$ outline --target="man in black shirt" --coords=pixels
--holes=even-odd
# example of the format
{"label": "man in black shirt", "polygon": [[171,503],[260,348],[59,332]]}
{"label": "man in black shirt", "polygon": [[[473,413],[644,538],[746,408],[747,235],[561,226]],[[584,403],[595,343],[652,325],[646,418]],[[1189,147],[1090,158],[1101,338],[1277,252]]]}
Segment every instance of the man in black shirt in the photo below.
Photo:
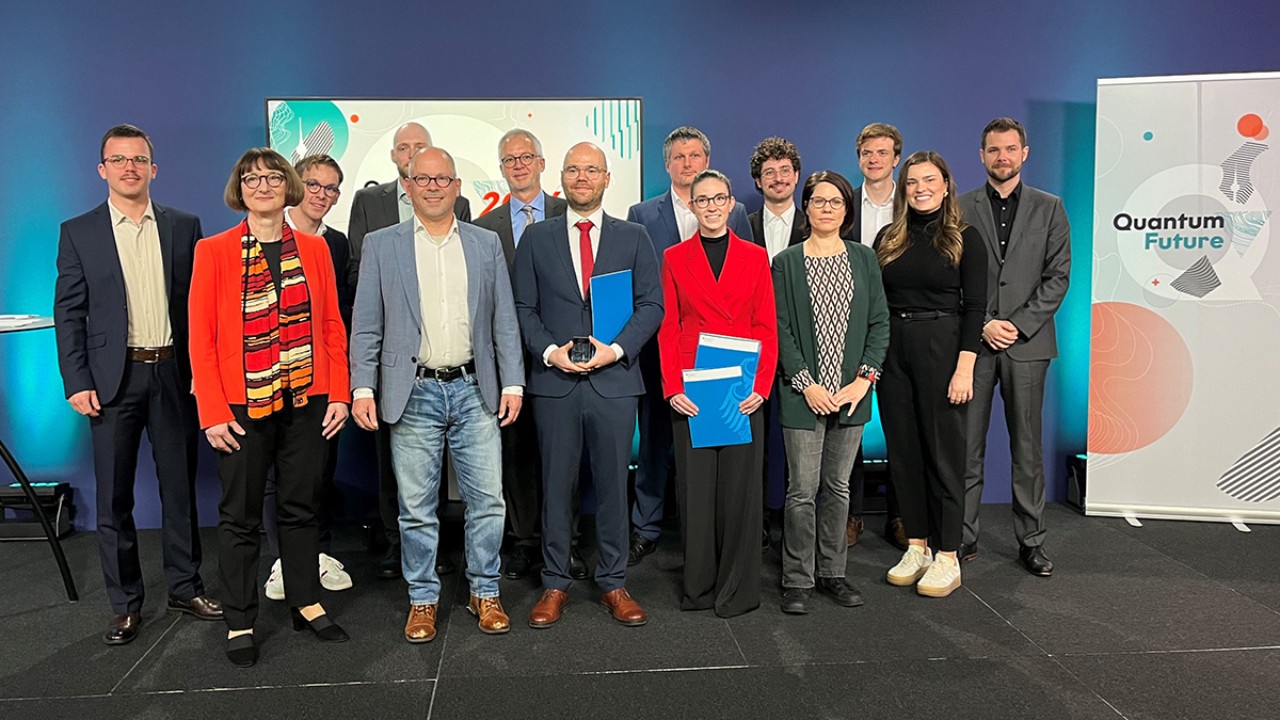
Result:
{"label": "man in black shirt", "polygon": [[1044,386],[1049,361],[1057,355],[1054,316],[1068,289],[1070,262],[1070,229],[1061,198],[1022,184],[1020,172],[1028,153],[1025,128],[1013,118],[996,118],[983,130],[980,154],[988,174],[988,183],[960,197],[965,220],[980,230],[988,253],[987,312],[982,331],[983,347],[975,364],[972,401],[966,429],[969,450],[966,474],[965,520],[961,560],[976,558],[987,434],[995,385],[1000,383],[1011,446],[1014,528],[1020,545],[1019,562],[1033,575],[1049,577],[1053,566],[1043,551],[1045,487],[1041,445]]}

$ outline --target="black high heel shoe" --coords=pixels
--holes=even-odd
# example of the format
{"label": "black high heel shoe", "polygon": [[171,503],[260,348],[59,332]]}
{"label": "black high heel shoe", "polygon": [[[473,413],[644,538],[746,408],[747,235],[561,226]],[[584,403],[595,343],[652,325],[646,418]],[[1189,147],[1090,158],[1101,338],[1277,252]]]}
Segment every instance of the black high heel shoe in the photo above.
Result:
{"label": "black high heel shoe", "polygon": [[253,634],[249,633],[230,638],[227,645],[226,657],[237,667],[246,668],[254,666],[258,659],[258,650]]}
{"label": "black high heel shoe", "polygon": [[310,621],[306,620],[298,609],[291,607],[290,612],[294,632],[309,628],[321,642],[346,642],[350,636],[338,625],[329,619],[326,613]]}

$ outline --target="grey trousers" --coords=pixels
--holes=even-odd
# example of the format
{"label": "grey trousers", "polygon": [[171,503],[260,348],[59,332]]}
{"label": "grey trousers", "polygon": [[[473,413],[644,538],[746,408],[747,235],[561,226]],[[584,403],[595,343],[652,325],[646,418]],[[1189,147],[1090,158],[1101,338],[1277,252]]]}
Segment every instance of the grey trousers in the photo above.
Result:
{"label": "grey trousers", "polygon": [[1032,547],[1042,546],[1046,532],[1043,517],[1045,502],[1045,478],[1042,459],[1042,415],[1046,373],[1050,361],[1015,361],[1003,354],[979,354],[974,370],[973,397],[968,409],[966,433],[968,448],[966,461],[963,542],[970,545],[977,541],[980,528],[979,513],[984,481],[986,444],[995,385],[999,384],[1011,446],[1012,504],[1015,534],[1020,545]]}
{"label": "grey trousers", "polygon": [[845,577],[847,550],[846,527],[849,502],[849,479],[854,460],[860,446],[864,427],[860,425],[840,426],[837,414],[819,417],[814,430],[783,428],[789,475],[784,514],[785,518],[781,583],[784,588],[813,588],[816,577],[833,578]]}

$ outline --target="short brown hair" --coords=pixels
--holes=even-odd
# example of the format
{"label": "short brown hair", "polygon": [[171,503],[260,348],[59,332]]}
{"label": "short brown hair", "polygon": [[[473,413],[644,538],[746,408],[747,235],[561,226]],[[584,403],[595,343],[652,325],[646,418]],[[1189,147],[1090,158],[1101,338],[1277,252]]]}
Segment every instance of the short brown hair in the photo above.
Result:
{"label": "short brown hair", "polygon": [[100,145],[100,151],[99,155],[100,161],[104,159],[105,151],[105,146],[108,140],[114,138],[141,138],[147,143],[148,151],[153,163],[155,159],[153,146],[151,141],[147,134],[139,128],[130,124],[121,124],[111,128],[103,135]]}
{"label": "short brown hair", "polygon": [[837,189],[844,201],[845,207],[845,215],[840,228],[840,236],[844,237],[851,229],[856,219],[855,211],[854,191],[850,182],[841,174],[831,171],[824,170],[811,175],[804,184],[801,197],[801,209],[807,212],[807,208],[817,184],[824,183],[832,184]]}
{"label": "short brown hair", "polygon": [[893,141],[895,157],[901,155],[903,141],[900,133],[895,126],[884,123],[871,123],[862,129],[857,137],[854,150],[860,154],[863,144],[868,140],[881,137],[889,138]]}
{"label": "short brown hair", "polygon": [[305,188],[297,172],[281,154],[272,149],[261,146],[246,151],[235,164],[224,192],[224,203],[235,212],[244,212],[248,209],[243,200],[241,178],[252,170],[259,163],[267,169],[282,173],[286,179],[285,184],[286,188],[285,199],[287,206],[297,206],[305,196]]}
{"label": "short brown hair", "polygon": [[314,154],[306,157],[296,163],[294,168],[300,178],[305,175],[307,170],[319,166],[327,166],[334,170],[338,175],[339,186],[343,181],[344,177],[343,171],[335,159],[326,154]]}
{"label": "short brown hair", "polygon": [[980,149],[984,149],[986,145],[986,139],[991,132],[1006,132],[1012,130],[1016,130],[1019,136],[1021,145],[1025,147],[1027,143],[1026,131],[1023,125],[1015,119],[1007,117],[998,117],[987,124],[982,133],[980,143]]}
{"label": "short brown hair", "polygon": [[[786,159],[790,161],[796,175],[799,176],[801,169],[801,159],[795,145],[786,139],[777,136],[764,139],[756,146],[749,161],[751,177],[755,180],[760,180],[763,164],[768,161]],[[761,188],[757,185],[758,192],[763,192]]]}

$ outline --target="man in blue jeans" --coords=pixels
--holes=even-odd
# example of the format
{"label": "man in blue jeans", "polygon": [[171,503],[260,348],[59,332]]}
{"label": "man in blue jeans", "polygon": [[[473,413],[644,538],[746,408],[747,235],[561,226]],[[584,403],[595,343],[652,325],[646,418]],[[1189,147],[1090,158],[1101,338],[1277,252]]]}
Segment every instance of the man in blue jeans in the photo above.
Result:
{"label": "man in blue jeans", "polygon": [[435,637],[440,585],[436,568],[439,523],[436,514],[442,460],[446,442],[456,467],[459,487],[465,503],[466,573],[471,592],[468,608],[484,633],[497,634],[510,631],[509,619],[499,600],[499,552],[504,530],[500,427],[513,423],[520,411],[525,380],[521,345],[508,271],[498,235],[455,219],[452,211],[462,185],[452,157],[442,148],[426,148],[410,158],[408,175],[402,182],[415,210],[411,219],[365,236],[351,338],[353,411],[361,428],[375,431],[380,419],[389,425],[393,466],[397,478],[403,574],[409,585],[410,608],[404,634],[409,643],[429,642]]}

